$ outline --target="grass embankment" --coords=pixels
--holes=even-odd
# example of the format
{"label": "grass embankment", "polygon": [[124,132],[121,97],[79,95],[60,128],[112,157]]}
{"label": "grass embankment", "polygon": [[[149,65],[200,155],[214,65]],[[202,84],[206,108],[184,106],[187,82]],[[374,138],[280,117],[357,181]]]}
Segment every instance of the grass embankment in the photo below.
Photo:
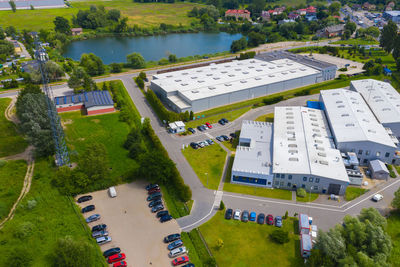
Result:
{"label": "grass embankment", "polygon": [[226,156],[227,152],[217,144],[214,144],[203,148],[195,149],[189,147],[182,151],[182,152],[186,159],[192,167],[195,172],[204,186],[211,189],[217,189],[221,178],[224,166]]}
{"label": "grass embankment", "polygon": [[255,120],[257,121],[266,122],[270,122],[273,123],[274,121],[274,113],[271,113],[267,114],[260,116]]}
{"label": "grass embankment", "polygon": [[306,197],[303,198],[301,197],[296,196],[296,201],[299,202],[312,202],[316,200],[319,196],[319,194],[315,193],[311,193],[307,192]]}
{"label": "grass embankment", "polygon": [[0,158],[3,157],[12,155],[20,153],[24,151],[27,147],[27,143],[22,136],[18,135],[15,124],[7,120],[4,113],[12,100],[8,98],[1,98],[0,101]]}
{"label": "grass embankment", "polygon": [[60,194],[57,189],[51,186],[51,181],[56,170],[52,163],[43,159],[39,159],[36,163],[31,187],[29,192],[18,207],[12,221],[7,222],[1,231],[0,238],[0,266],[9,266],[11,255],[23,255],[23,258],[32,264],[24,264],[24,266],[52,266],[51,258],[56,256],[54,252],[57,240],[69,236],[76,240],[89,243],[91,251],[96,256],[92,266],[107,266],[101,252],[99,247],[90,235],[90,231],[83,219],[77,206],[70,202],[68,198]]}
{"label": "grass embankment", "polygon": [[66,8],[43,9],[27,10],[18,10],[14,13],[11,11],[1,11],[0,24],[4,28],[8,26],[13,26],[20,30],[25,29],[33,30],[37,31],[41,29],[45,29],[49,30],[54,28],[53,22],[56,16],[61,16],[70,20],[72,16],[77,14],[80,9],[89,9],[91,5],[102,5],[107,9],[117,9],[121,11],[121,16],[128,17],[128,25],[132,26],[135,24],[141,27],[157,27],[162,23],[174,25],[178,25],[182,24],[183,26],[190,25],[191,22],[197,20],[194,18],[189,18],[186,13],[196,6],[200,6],[199,4],[178,2],[173,4],[163,3],[136,3],[130,0],[115,0],[111,1],[75,1],[71,2],[72,8]]}
{"label": "grass embankment", "polygon": [[22,160],[16,161],[0,161],[0,220],[4,219],[8,214],[20,194],[22,188],[27,166],[26,162]]}
{"label": "grass embankment", "polygon": [[389,260],[392,264],[392,266],[398,266],[398,265],[400,261],[400,212],[398,211],[393,211],[387,219],[388,226],[387,228],[387,232],[391,238],[393,247],[391,253]]}
{"label": "grass embankment", "polygon": [[330,43],[332,44],[338,44],[355,45],[375,45],[379,44],[379,42],[375,40],[365,40],[361,38],[359,38],[355,39],[341,40]]}
{"label": "grass embankment", "polygon": [[[298,221],[294,218],[289,218],[283,221],[283,230],[288,232],[290,240],[285,244],[279,244],[270,239],[270,235],[277,227],[266,225],[260,225],[253,222],[244,223],[240,221],[230,220],[225,220],[223,211],[219,211],[211,220],[201,226],[200,229],[219,266],[303,266],[303,261],[300,255],[300,245],[298,231]],[[217,243],[220,238],[223,242],[223,247],[219,248]],[[273,214],[275,216],[281,214]]]}
{"label": "grass embankment", "polygon": [[348,201],[354,200],[356,198],[362,195],[368,191],[369,190],[358,187],[354,187],[348,186],[345,193],[345,200]]}

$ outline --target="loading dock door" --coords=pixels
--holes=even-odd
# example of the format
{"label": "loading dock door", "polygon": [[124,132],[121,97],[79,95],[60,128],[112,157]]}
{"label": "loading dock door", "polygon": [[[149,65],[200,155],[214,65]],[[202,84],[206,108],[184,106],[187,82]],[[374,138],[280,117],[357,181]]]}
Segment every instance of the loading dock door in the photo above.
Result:
{"label": "loading dock door", "polygon": [[339,184],[329,184],[328,193],[328,194],[332,194],[339,195],[341,187],[341,185]]}

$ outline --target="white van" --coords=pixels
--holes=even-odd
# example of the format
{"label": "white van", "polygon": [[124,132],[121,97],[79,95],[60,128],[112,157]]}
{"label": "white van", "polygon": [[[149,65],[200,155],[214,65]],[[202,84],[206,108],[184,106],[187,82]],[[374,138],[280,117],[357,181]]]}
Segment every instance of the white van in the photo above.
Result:
{"label": "white van", "polygon": [[117,195],[115,187],[110,187],[108,190],[109,196],[112,198],[116,197]]}
{"label": "white van", "polygon": [[187,252],[186,249],[186,247],[182,246],[184,247],[181,247],[174,249],[171,251],[170,250],[169,257],[172,258],[178,256]]}

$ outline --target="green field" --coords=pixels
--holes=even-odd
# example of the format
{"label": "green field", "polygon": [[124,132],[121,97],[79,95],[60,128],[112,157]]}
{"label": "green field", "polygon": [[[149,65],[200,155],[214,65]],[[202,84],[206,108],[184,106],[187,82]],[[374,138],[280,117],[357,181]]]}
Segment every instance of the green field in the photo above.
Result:
{"label": "green field", "polygon": [[274,113],[270,113],[268,114],[267,114],[260,116],[256,119],[256,121],[269,122],[273,123],[274,121]]}
{"label": "green field", "polygon": [[369,190],[358,187],[354,187],[348,186],[345,193],[345,199],[346,201],[350,201],[360,196]]}
{"label": "green field", "polygon": [[57,189],[51,186],[51,181],[54,175],[55,169],[54,164],[44,160],[36,161],[34,176],[30,191],[18,207],[12,220],[6,223],[0,234],[0,266],[10,266],[10,260],[14,261],[13,255],[17,254],[26,261],[28,261],[28,264],[18,265],[18,262],[15,266],[30,266],[35,267],[52,266],[51,259],[54,255],[54,251],[57,240],[69,236],[76,240],[90,243],[90,252],[96,255],[92,266],[107,266],[101,253],[93,238],[90,236],[90,232],[77,206],[71,202],[68,198],[60,194]]}
{"label": "green field", "polygon": [[26,172],[27,166],[26,162],[22,160],[16,161],[4,161],[0,162],[0,220],[6,217],[19,196],[22,188],[24,179]]}
{"label": "green field", "polygon": [[312,202],[316,200],[319,196],[319,194],[315,193],[310,193],[308,191],[306,197],[302,198],[303,197],[297,197],[296,195],[296,201],[299,202]]}
{"label": "green field", "polygon": [[[201,226],[200,229],[208,245],[217,261],[218,266],[223,267],[271,266],[303,266],[303,261],[300,255],[300,248],[299,235],[296,234],[298,227],[298,221],[294,218],[289,218],[283,221],[283,225],[282,229],[289,233],[289,242],[283,245],[276,243],[270,238],[270,234],[278,228],[273,226],[256,224],[255,222],[250,222],[244,223],[240,221],[230,220],[225,220],[223,211],[219,211],[211,220]],[[219,238],[223,241],[223,247],[219,248],[217,244]]]}
{"label": "green field", "polygon": [[131,0],[115,0],[111,1],[76,1],[71,2],[72,8],[45,9],[25,10],[18,10],[14,13],[11,11],[0,11],[0,25],[4,28],[8,26],[13,26],[19,29],[27,29],[37,31],[41,29],[54,29],[53,19],[57,16],[62,16],[70,20],[74,14],[75,16],[79,9],[89,9],[91,5],[103,5],[107,9],[116,9],[120,10],[123,16],[128,17],[128,25],[136,25],[144,27],[157,26],[161,23],[176,25],[188,25],[196,19],[187,17],[187,12],[191,10],[194,6],[199,6],[198,4],[177,2],[173,4],[159,3],[135,3]]}
{"label": "green field", "polygon": [[0,101],[0,158],[3,157],[20,153],[24,151],[27,146],[27,144],[23,137],[17,134],[16,128],[15,124],[11,122],[6,119],[4,113],[6,109],[9,105],[12,99],[5,98],[1,98]]}
{"label": "green field", "polygon": [[191,148],[190,146],[182,152],[185,157],[196,173],[203,185],[208,188],[213,189],[217,189],[221,178],[224,166],[226,155],[226,151],[217,144],[214,144],[203,148],[195,149]]}
{"label": "green field", "polygon": [[379,44],[379,42],[375,40],[374,41],[361,39],[362,38],[360,38],[356,39],[341,40],[333,42],[330,44],[340,44],[357,45],[372,45]]}
{"label": "green field", "polygon": [[387,232],[390,236],[392,240],[392,244],[393,246],[391,254],[390,259],[389,259],[392,264],[392,266],[397,266],[400,262],[400,212],[398,211],[393,211],[390,215],[387,220],[388,225],[387,230]]}

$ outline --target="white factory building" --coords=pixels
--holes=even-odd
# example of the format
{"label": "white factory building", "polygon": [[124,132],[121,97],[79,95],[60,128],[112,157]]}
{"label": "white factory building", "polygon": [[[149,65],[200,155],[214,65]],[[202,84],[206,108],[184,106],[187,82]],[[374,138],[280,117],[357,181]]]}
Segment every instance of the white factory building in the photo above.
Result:
{"label": "white factory building", "polygon": [[343,195],[349,183],[349,181],[340,152],[335,146],[326,118],[322,110],[314,109],[303,107],[275,107],[274,124],[273,161],[274,187],[294,190],[300,187],[313,192]]}
{"label": "white factory building", "polygon": [[379,122],[386,128],[390,128],[394,136],[398,139],[400,139],[400,94],[388,83],[371,79],[352,81],[350,85],[350,89],[360,93],[372,111]]}
{"label": "white factory building", "polygon": [[316,83],[320,82],[325,80],[321,70],[300,63],[289,59],[285,58],[271,61],[267,61],[256,59],[251,59],[218,64],[213,64],[206,66],[154,75],[150,87],[163,102],[171,109],[177,112],[181,112],[190,111],[197,112],[225,105],[271,94]]}
{"label": "white factory building", "polygon": [[396,146],[398,142],[396,137],[390,135],[390,133],[379,123],[363,98],[358,92],[342,89],[334,89],[332,90],[325,90],[320,92],[320,101],[322,101],[326,116],[333,134],[336,146],[341,152],[353,152],[357,154],[357,157],[361,165],[368,165],[369,161],[378,159],[384,162],[391,164],[396,162],[396,157],[395,152],[397,148]]}
{"label": "white factory building", "polygon": [[272,150],[273,126],[271,123],[254,121],[245,121],[242,122],[242,127],[237,148],[236,150],[234,162],[232,167],[231,182],[235,183],[265,187],[272,187],[273,182],[272,163]]}

